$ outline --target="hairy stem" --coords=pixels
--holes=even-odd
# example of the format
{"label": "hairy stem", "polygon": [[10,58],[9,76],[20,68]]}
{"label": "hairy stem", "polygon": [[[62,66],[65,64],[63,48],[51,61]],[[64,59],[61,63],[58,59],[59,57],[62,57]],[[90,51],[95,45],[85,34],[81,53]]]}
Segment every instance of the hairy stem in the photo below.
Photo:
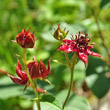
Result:
{"label": "hairy stem", "polygon": [[26,49],[23,50],[24,61],[24,65],[26,72],[27,75],[30,83],[34,92],[37,99],[36,101],[38,109],[39,110],[41,110],[40,106],[40,102],[38,100],[37,88],[36,90],[37,86],[38,85],[34,85],[34,84],[29,73],[26,61]]}

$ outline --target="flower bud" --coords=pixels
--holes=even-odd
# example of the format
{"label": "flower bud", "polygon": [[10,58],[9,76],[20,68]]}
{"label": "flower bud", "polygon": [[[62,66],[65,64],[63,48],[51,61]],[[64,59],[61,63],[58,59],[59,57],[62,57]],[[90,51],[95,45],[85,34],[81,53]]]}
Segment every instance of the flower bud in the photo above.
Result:
{"label": "flower bud", "polygon": [[34,59],[34,61],[28,64],[28,67],[30,75],[32,79],[40,78],[43,79],[49,74],[50,74],[50,59],[48,62],[48,67],[47,69],[45,65],[42,61],[41,59],[39,63]]}
{"label": "flower bud", "polygon": [[52,34],[55,39],[60,40],[64,39],[67,35],[69,31],[65,32],[66,27],[63,31],[60,27],[60,25],[59,23],[57,29],[54,30],[56,31]]}
{"label": "flower bud", "polygon": [[[43,79],[49,83],[51,83],[46,79],[44,78],[50,74],[50,59],[48,62],[48,67],[47,69],[45,65],[42,61],[41,59],[39,63],[34,59],[36,58],[33,58],[33,63],[32,61],[26,65],[28,65],[28,67],[29,73],[31,77],[31,79],[35,79],[40,78],[38,79]],[[18,77],[13,76],[9,74],[7,74],[12,80],[14,82],[20,85],[24,85],[27,84],[28,80],[29,80],[27,74],[26,75],[26,70],[22,70],[22,67],[18,58],[18,66],[16,66],[16,72]]]}
{"label": "flower bud", "polygon": [[26,29],[22,29],[22,31],[16,36],[16,40],[20,47],[21,46],[23,48],[33,48],[35,43],[34,31],[32,34],[30,31],[30,27],[26,32]]}

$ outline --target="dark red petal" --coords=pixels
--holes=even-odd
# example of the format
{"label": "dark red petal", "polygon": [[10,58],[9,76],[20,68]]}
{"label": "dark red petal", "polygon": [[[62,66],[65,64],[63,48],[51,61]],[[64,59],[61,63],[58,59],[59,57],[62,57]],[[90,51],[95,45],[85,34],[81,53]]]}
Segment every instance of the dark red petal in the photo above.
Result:
{"label": "dark red petal", "polygon": [[61,40],[66,43],[72,43],[74,41],[66,39],[65,39]]}
{"label": "dark red petal", "polygon": [[92,49],[93,47],[93,45],[88,45],[87,47],[88,49]]}
{"label": "dark red petal", "polygon": [[16,72],[19,77],[22,78],[23,78],[21,69],[17,66],[16,68]]}
{"label": "dark red petal", "polygon": [[38,78],[42,76],[39,74],[39,68],[38,70],[39,66],[39,65],[37,61],[35,61],[28,64],[28,66],[29,72],[32,79]]}
{"label": "dark red petal", "polygon": [[48,65],[48,71],[50,74],[50,60],[49,58]]}
{"label": "dark red petal", "polygon": [[87,50],[87,54],[93,56],[101,57],[101,55],[88,49]]}
{"label": "dark red petal", "polygon": [[31,40],[28,36],[28,39],[27,37],[25,41],[24,45],[25,43],[25,48],[33,48],[35,43],[35,42],[31,37]]}
{"label": "dark red petal", "polygon": [[18,66],[16,66],[16,71],[17,75],[21,78],[23,78],[22,73],[22,69],[19,59],[18,60]]}
{"label": "dark red petal", "polygon": [[42,69],[46,70],[46,66],[45,65],[42,61],[41,59],[39,63],[41,68]]}
{"label": "dark red petal", "polygon": [[17,74],[21,79],[28,80],[28,78],[25,71],[22,71],[22,69],[21,65],[19,61],[19,58],[18,60],[18,66],[16,66],[16,72]]}
{"label": "dark red petal", "polygon": [[49,74],[49,71],[47,70],[45,65],[42,61],[41,59],[39,64],[40,66],[39,72],[41,73],[41,77],[44,78]]}
{"label": "dark red petal", "polygon": [[16,40],[20,40],[21,41],[22,40],[25,33],[24,34],[24,30],[21,31],[23,32],[21,32],[16,36]]}
{"label": "dark red petal", "polygon": [[27,80],[28,80],[28,79],[27,75],[25,71],[22,71],[22,76],[23,78],[21,79]]}
{"label": "dark red petal", "polygon": [[20,85],[25,85],[27,82],[27,80],[22,80],[21,78],[13,77],[15,76],[11,76],[9,77],[13,80],[12,81]]}
{"label": "dark red petal", "polygon": [[25,34],[26,30],[26,26],[25,29],[22,29],[22,33],[23,31]]}
{"label": "dark red petal", "polygon": [[29,71],[30,71],[35,63],[35,61],[34,61],[30,63],[29,62],[28,67]]}
{"label": "dark red petal", "polygon": [[69,45],[65,44],[62,45],[58,47],[60,48],[56,49],[58,50],[71,53],[72,52],[74,52],[73,47]]}
{"label": "dark red petal", "polygon": [[36,58],[34,56],[33,59],[34,61],[28,64],[28,68],[30,72],[31,72],[31,71],[34,65],[35,66],[37,67],[38,66],[38,62],[34,59]]}
{"label": "dark red petal", "polygon": [[27,31],[25,30],[26,31],[25,33],[26,37],[30,32],[30,28],[31,29],[30,27]]}
{"label": "dark red petal", "polygon": [[16,68],[16,72],[17,74],[20,78],[26,80],[24,79],[28,80],[28,78],[25,71],[21,71],[17,66]]}
{"label": "dark red petal", "polygon": [[32,39],[31,33],[27,35],[25,40],[24,43],[27,43],[34,42],[33,37]]}
{"label": "dark red petal", "polygon": [[22,33],[20,33],[16,36],[16,40],[17,42],[20,46],[23,45],[23,41],[24,33],[20,32]]}
{"label": "dark red petal", "polygon": [[88,55],[82,52],[78,52],[78,55],[79,59],[83,61],[85,65],[85,68],[88,61]]}
{"label": "dark red petal", "polygon": [[18,67],[21,71],[22,69],[19,59],[18,60]]}
{"label": "dark red petal", "polygon": [[34,41],[35,39],[34,32],[36,31],[33,31],[33,33],[31,35],[33,39]]}

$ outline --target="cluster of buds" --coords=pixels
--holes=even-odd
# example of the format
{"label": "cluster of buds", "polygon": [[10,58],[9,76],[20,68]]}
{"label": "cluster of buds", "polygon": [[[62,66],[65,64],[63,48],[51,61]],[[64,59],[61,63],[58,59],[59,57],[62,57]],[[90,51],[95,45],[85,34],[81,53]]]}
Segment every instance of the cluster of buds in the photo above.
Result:
{"label": "cluster of buds", "polygon": [[[46,69],[46,67],[44,63],[43,63],[41,59],[39,63],[38,63],[34,58],[33,61],[28,64],[28,67],[29,73],[31,77],[31,79],[39,79],[37,78],[44,79],[50,72],[50,61],[48,61],[48,69]],[[11,75],[9,75],[10,77],[13,81],[14,82],[20,85],[25,85],[28,81],[29,79],[28,78],[25,69],[23,72],[22,67],[19,60],[18,61],[18,66],[16,66],[16,72],[18,76],[19,77],[15,77]]]}
{"label": "cluster of buds", "polygon": [[[34,57],[32,61],[31,59],[31,62],[26,62],[29,64],[26,64],[29,74],[32,80],[35,79],[43,79],[48,82],[50,82],[46,79],[45,78],[49,73],[50,75],[50,59],[48,62],[48,67],[47,69],[45,65],[42,61],[41,59],[39,63],[35,60],[35,59]],[[34,32],[35,32],[34,30],[32,34],[30,31],[30,27],[26,32],[26,27],[25,29],[21,29],[23,30],[16,36],[16,40],[14,42],[18,43],[19,46],[24,49],[29,48],[36,48],[34,47],[35,43],[36,39],[35,40]],[[12,80],[15,84],[16,83],[20,85],[24,85],[31,86],[33,85],[30,85],[29,80],[29,78],[26,72],[26,70],[23,70],[19,60],[18,58],[18,66],[16,66],[16,75],[17,73],[18,77],[13,76],[8,74],[8,75]],[[40,91],[40,92],[44,90],[40,88],[40,89],[37,90]]]}

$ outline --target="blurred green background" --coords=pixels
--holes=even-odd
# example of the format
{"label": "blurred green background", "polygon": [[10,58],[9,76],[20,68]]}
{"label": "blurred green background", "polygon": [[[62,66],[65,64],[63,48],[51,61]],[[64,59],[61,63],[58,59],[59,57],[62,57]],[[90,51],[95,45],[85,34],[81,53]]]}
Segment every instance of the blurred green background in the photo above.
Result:
{"label": "blurred green background", "polygon": [[[15,40],[17,34],[24,28],[29,29],[31,26],[31,32],[35,31],[35,38],[38,38],[35,45],[39,49],[28,49],[28,59],[32,59],[34,55],[38,61],[41,59],[47,64],[49,58],[51,57],[51,75],[47,77],[52,83],[52,85],[47,84],[46,82],[40,81],[38,83],[40,87],[47,90],[52,93],[60,99],[63,97],[59,94],[63,94],[63,89],[67,89],[69,84],[70,78],[70,73],[68,69],[64,66],[56,63],[52,61],[53,60],[65,60],[62,52],[57,52],[56,49],[58,48],[59,44],[52,36],[49,32],[53,33],[55,28],[57,28],[57,24],[60,24],[62,29],[66,28],[69,32],[67,38],[69,38],[71,33],[74,34],[80,31],[85,31],[92,40],[92,41],[96,43],[94,51],[95,51],[101,54],[103,58],[103,61],[99,58],[89,56],[89,62],[87,68],[85,68],[83,62],[79,61],[75,68],[74,85],[73,89],[75,96],[71,97],[70,106],[76,106],[76,110],[99,110],[100,105],[99,104],[107,94],[109,92],[110,84],[110,0],[0,0],[0,68],[14,75],[16,74],[15,65],[17,65],[17,60],[16,56],[20,56],[20,60],[22,63],[22,49],[15,43],[11,42],[11,40]],[[30,110],[34,109],[33,105],[31,100],[30,102],[30,97],[35,97],[30,89],[23,93],[24,86],[15,85],[8,77],[0,75],[0,110]],[[82,108],[78,108],[77,100],[82,104]],[[95,106],[94,103],[96,102],[98,103]],[[105,103],[109,102],[106,99]],[[69,53],[70,57],[73,55]],[[103,110],[109,110],[108,108]],[[87,107],[89,105],[92,107]],[[76,102],[73,101],[76,100]]]}

